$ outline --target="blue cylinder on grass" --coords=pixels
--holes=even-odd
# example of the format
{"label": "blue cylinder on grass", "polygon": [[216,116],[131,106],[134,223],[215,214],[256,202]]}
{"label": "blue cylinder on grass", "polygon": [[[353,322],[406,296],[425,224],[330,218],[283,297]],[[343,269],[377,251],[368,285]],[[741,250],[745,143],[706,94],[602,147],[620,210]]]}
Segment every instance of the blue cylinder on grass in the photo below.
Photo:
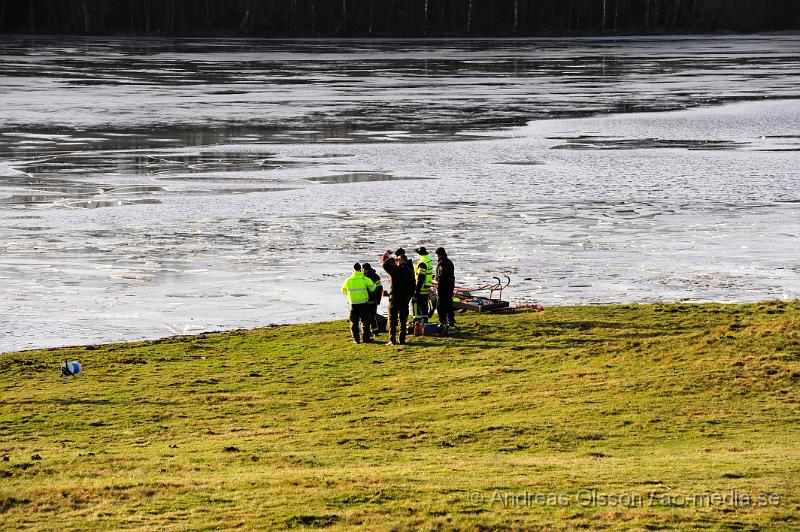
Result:
{"label": "blue cylinder on grass", "polygon": [[77,361],[68,362],[66,360],[61,366],[61,376],[73,376],[79,374],[82,370],[82,365]]}

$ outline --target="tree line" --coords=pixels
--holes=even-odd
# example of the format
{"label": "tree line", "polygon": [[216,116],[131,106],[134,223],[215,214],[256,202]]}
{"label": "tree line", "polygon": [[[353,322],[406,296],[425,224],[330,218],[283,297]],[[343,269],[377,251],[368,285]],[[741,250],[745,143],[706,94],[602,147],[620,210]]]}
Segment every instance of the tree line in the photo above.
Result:
{"label": "tree line", "polygon": [[132,35],[231,35],[277,37],[338,37],[383,36],[432,37],[585,35],[663,33],[750,32],[800,29],[800,0],[0,0],[0,30],[6,33],[107,34]]}

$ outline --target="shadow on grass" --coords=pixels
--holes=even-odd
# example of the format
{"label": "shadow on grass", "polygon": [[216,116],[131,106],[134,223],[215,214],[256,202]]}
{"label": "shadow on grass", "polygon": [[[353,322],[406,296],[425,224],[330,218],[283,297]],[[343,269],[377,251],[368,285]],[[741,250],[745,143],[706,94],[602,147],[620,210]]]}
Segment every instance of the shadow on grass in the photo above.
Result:
{"label": "shadow on grass", "polygon": [[562,329],[572,331],[579,330],[602,329],[653,329],[649,326],[642,326],[629,322],[619,322],[592,320],[586,320],[584,321],[538,321],[531,325],[535,328],[542,326],[548,326],[557,329]]}
{"label": "shadow on grass", "polygon": [[27,405],[50,405],[54,404],[65,405],[111,405],[116,403],[108,399],[91,399],[69,398],[54,398],[52,399],[30,399],[13,401],[15,400],[6,400],[6,404]]}
{"label": "shadow on grass", "polygon": [[629,322],[585,321],[541,321],[531,326],[530,330],[540,333],[559,335],[572,334],[578,331],[591,331],[601,329],[616,331],[631,331],[622,334],[614,333],[610,336],[614,338],[644,338],[682,335],[693,329],[685,327],[677,327],[661,328],[648,325],[639,325]]}

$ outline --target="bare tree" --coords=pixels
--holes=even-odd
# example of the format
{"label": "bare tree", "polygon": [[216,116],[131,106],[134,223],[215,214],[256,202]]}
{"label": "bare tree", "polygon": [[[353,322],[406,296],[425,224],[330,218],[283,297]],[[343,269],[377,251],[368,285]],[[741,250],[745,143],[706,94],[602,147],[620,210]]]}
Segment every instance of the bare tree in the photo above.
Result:
{"label": "bare tree", "polygon": [[82,11],[84,26],[84,31],[85,33],[89,33],[89,17],[87,4],[86,0],[82,0]]}
{"label": "bare tree", "polygon": [[174,29],[175,18],[175,0],[169,0],[167,4],[168,14],[168,29],[169,33],[173,33]]}
{"label": "bare tree", "polygon": [[[49,0],[48,3],[49,13],[54,25],[57,31],[59,28],[59,22],[52,0]],[[2,23],[2,17],[0,17],[0,23]],[[2,7],[4,9],[5,5],[4,3]]]}
{"label": "bare tree", "polygon": [[489,34],[497,36],[542,33],[553,34],[579,31],[585,34],[600,33],[665,31],[766,31],[797,28],[800,24],[800,11],[793,9],[800,0],[604,0],[497,0],[493,2],[474,0],[360,0],[353,2],[346,0],[165,0],[0,0],[0,27],[7,31],[77,33],[130,33],[265,32],[293,36],[354,34],[463,35]]}
{"label": "bare tree", "polygon": [[246,4],[245,11],[239,25],[238,30],[240,33],[245,29],[250,22],[253,9],[254,5],[253,4],[253,0],[249,0]]}

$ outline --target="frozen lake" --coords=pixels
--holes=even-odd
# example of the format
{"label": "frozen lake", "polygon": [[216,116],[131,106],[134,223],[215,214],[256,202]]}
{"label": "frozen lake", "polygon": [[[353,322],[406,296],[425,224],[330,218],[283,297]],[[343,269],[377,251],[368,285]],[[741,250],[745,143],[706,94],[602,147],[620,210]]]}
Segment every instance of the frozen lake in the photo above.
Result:
{"label": "frozen lake", "polygon": [[544,304],[669,301],[740,301],[800,297],[800,37],[427,41],[89,40],[0,37],[0,351],[156,337],[203,331],[345,317],[345,302],[338,290],[354,259],[374,262],[385,247],[446,246],[456,265],[457,283],[471,286],[499,273],[513,278],[507,294],[513,300],[533,299]]}

